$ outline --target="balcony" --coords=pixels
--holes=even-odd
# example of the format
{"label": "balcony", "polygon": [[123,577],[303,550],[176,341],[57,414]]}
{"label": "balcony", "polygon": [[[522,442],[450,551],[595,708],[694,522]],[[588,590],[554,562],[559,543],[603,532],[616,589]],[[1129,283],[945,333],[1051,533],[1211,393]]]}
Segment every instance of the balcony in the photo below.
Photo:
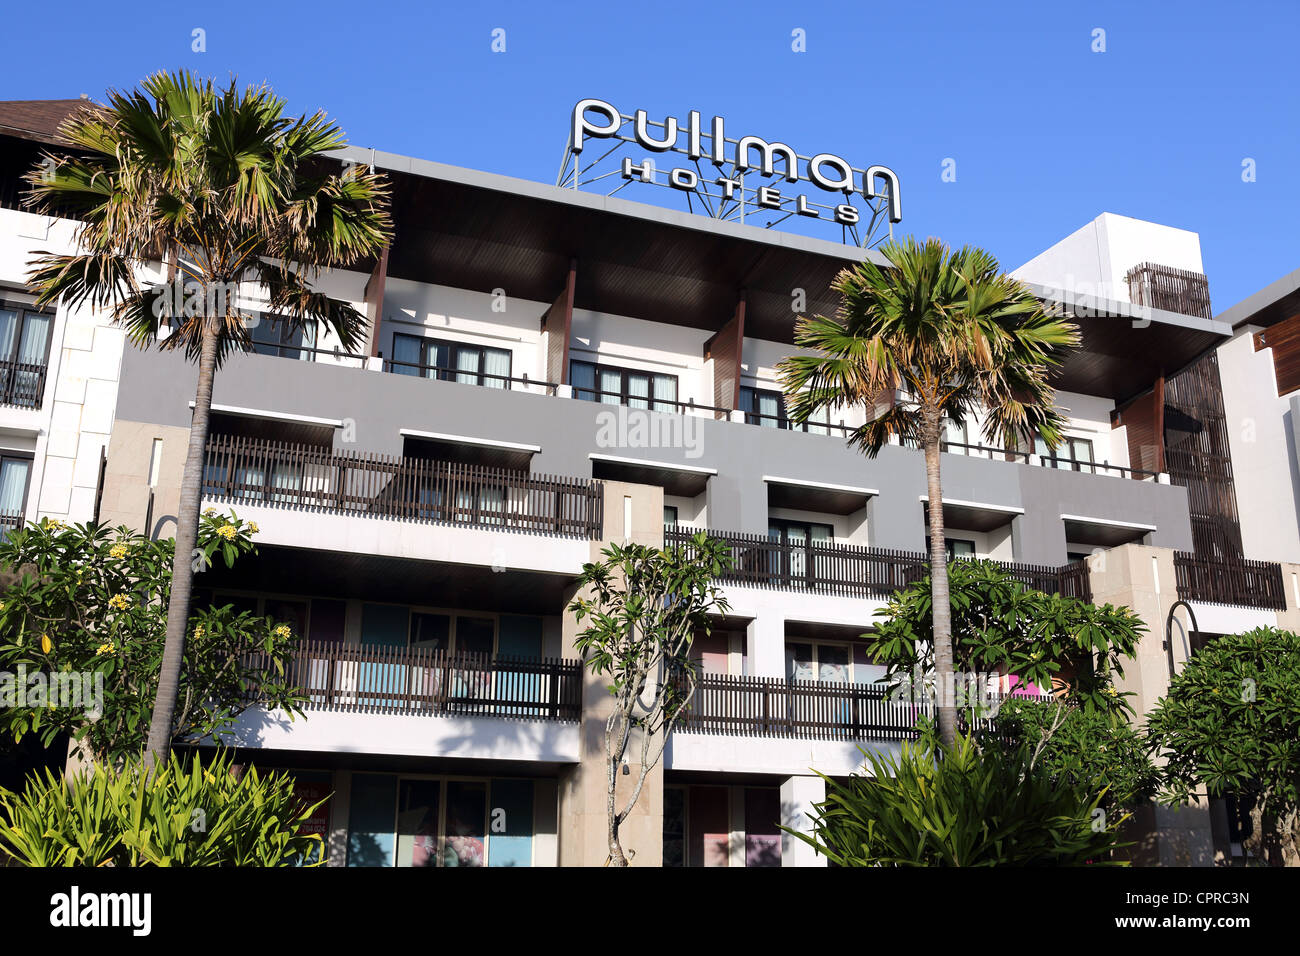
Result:
{"label": "balcony", "polygon": [[582,664],[577,661],[496,657],[489,655],[315,641],[301,641],[294,651],[289,667],[290,678],[306,698],[303,710],[361,714],[508,718],[565,722],[577,721],[581,711]]}
{"label": "balcony", "polygon": [[1158,472],[1081,459],[1076,459],[966,443],[942,441],[939,448],[942,452],[999,461],[1018,462],[1024,464],[1091,474],[1105,475],[1143,481],[1158,482],[1160,477]]}
{"label": "balcony", "polygon": [[24,362],[11,359],[0,359],[0,405],[4,405],[28,409],[39,409],[42,405],[47,373],[47,365],[43,363]]}
{"label": "balcony", "polygon": [[1285,610],[1287,606],[1281,566],[1276,563],[1238,559],[1228,561],[1208,559],[1186,552],[1175,552],[1174,559],[1178,596],[1184,600],[1278,610]]}
{"label": "balcony", "polygon": [[[695,693],[677,728],[680,732],[712,735],[844,741],[915,739],[917,718],[935,715],[932,700],[892,700],[889,690],[875,685],[735,676],[704,673],[697,676]],[[983,717],[975,722],[977,729],[985,729],[991,722]],[[1021,695],[1036,700],[1051,700],[1045,696]]]}
{"label": "balcony", "polygon": [[464,525],[576,538],[598,538],[602,529],[602,498],[600,482],[589,479],[558,477],[457,462],[335,451],[329,448],[234,435],[210,435],[205,454],[203,497],[213,500],[342,515],[399,519],[416,522]]}
{"label": "balcony", "polygon": [[[781,541],[759,534],[708,530],[708,536],[724,540],[731,548],[734,565],[721,579],[732,583],[788,590],[805,590],[854,598],[886,598],[929,574],[928,557],[921,553],[839,544]],[[1084,562],[1074,562],[1058,567],[1007,562],[996,562],[1014,578],[1034,590],[1091,601],[1089,572]],[[692,550],[691,536],[699,530],[672,525],[665,527],[665,545],[685,548],[689,554]]]}

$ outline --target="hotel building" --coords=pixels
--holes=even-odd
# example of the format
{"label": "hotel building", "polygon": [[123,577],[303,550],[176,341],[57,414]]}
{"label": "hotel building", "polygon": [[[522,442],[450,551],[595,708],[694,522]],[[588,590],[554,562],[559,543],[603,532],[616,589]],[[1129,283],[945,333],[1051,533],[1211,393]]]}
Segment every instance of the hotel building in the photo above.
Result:
{"label": "hotel building", "polygon": [[[322,291],[352,303],[370,319],[364,350],[346,354],[327,334],[284,336],[268,321],[253,329],[254,352],[230,358],[216,376],[203,505],[258,522],[259,554],[196,578],[197,594],[277,617],[301,635],[295,665],[308,698],[305,717],[247,711],[233,741],[258,765],[291,769],[306,792],[334,794],[318,819],[332,865],[598,865],[606,859],[603,732],[608,694],[579,663],[568,605],[582,566],[613,540],[669,545],[702,528],[731,542],[737,567],[721,581],[731,611],[694,650],[703,670],[699,695],[623,830],[635,865],[816,865],[822,861],[776,826],[807,827],[806,812],[825,793],[818,772],[845,777],[860,765],[859,748],[897,749],[911,718],[882,704],[860,637],[890,594],[923,572],[929,509],[942,507],[951,554],[996,559],[1028,585],[1088,600],[1132,605],[1150,628],[1123,684],[1144,712],[1199,641],[1264,623],[1296,627],[1300,527],[1296,526],[1294,404],[1281,390],[1298,388],[1285,318],[1297,281],[1214,318],[1196,234],[1106,213],[1015,271],[1047,303],[1075,319],[1083,338],[1055,381],[1070,426],[1064,447],[985,448],[976,423],[946,434],[942,503],[928,500],[921,452],[892,444],[871,460],[843,440],[871,410],[853,408],[798,427],[787,419],[774,367],[791,352],[795,312],[830,312],[835,273],[870,253],[861,247],[353,147],[339,159],[372,164],[392,177],[396,240],[376,263],[322,277]],[[78,101],[0,102],[0,521],[93,519],[163,537],[173,534],[197,371],[178,354],[137,350],[94,311],[35,307],[24,283],[32,251],[71,248],[74,225],[22,211],[19,179]],[[1202,864],[1232,853],[1232,833],[1222,806],[1150,813],[1147,861]],[[1258,441],[1246,441],[1238,417],[1256,418]]]}

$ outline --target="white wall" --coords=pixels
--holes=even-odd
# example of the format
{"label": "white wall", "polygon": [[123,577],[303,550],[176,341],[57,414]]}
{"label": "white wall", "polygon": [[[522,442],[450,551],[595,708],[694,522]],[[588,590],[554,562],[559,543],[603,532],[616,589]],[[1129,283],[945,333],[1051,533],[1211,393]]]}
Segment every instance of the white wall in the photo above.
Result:
{"label": "white wall", "polygon": [[1104,213],[1010,273],[1021,280],[1119,302],[1131,302],[1125,277],[1129,270],[1145,261],[1195,272],[1203,272],[1198,233],[1111,213]]}
{"label": "white wall", "polygon": [[1254,350],[1253,335],[1259,327],[1243,326],[1232,339],[1218,349],[1221,382],[1244,551],[1248,559],[1300,563],[1300,478],[1298,474],[1290,396],[1278,396],[1272,349]]}
{"label": "white wall", "polygon": [[[107,317],[83,306],[73,310],[61,305],[56,311],[45,397],[39,410],[0,409],[0,431],[14,437],[0,444],[12,448],[16,439],[29,446],[35,456],[28,497],[27,518],[33,521],[45,516],[71,522],[89,521],[93,517],[101,454],[107,445],[113,420],[125,337],[121,330],[110,327]],[[0,208],[0,281],[26,284],[30,261],[39,252],[68,253],[74,250],[74,223],[14,210]],[[141,282],[158,281],[160,274],[148,269],[139,272]],[[30,297],[7,292],[5,297],[30,301]]]}

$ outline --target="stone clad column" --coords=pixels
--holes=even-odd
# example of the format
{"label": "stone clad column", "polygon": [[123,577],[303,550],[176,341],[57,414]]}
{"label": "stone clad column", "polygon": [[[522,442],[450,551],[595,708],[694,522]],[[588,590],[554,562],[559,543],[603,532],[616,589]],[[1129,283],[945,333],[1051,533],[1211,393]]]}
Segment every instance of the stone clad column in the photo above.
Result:
{"label": "stone clad column", "polygon": [[[780,812],[783,825],[803,833],[811,834],[813,825],[808,815],[813,812],[814,804],[825,800],[825,784],[821,777],[807,775],[791,776],[782,782],[780,793]],[[782,856],[781,867],[825,867],[829,861],[806,843],[783,831],[781,836]]]}
{"label": "stone clad column", "polygon": [[[608,860],[606,759],[604,737],[606,721],[613,709],[607,679],[584,668],[578,764],[562,772],[559,778],[559,865],[564,866],[601,866]],[[606,481],[604,485],[604,526],[601,541],[592,541],[591,560],[600,560],[600,551],[609,543],[629,541],[652,547],[663,546],[663,492],[661,487]],[[633,811],[620,829],[622,847],[632,866],[662,866],[663,790],[663,760],[649,774]],[[639,743],[634,735],[628,749],[628,774],[617,774],[618,807],[622,809],[639,775]],[[579,658],[574,642],[580,627],[568,611],[562,615],[564,657]],[[577,591],[566,596],[565,607]]]}

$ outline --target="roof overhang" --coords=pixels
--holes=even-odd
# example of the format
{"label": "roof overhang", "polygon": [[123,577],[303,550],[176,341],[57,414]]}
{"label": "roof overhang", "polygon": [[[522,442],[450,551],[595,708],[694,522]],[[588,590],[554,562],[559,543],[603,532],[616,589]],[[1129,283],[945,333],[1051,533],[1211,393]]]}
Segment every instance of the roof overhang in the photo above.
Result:
{"label": "roof overhang", "polygon": [[717,470],[675,463],[661,462],[592,453],[588,456],[592,463],[592,478],[663,487],[665,495],[692,498],[704,491],[710,478],[717,474]]}
{"label": "roof overhang", "polygon": [[532,455],[541,452],[541,447],[536,445],[408,429],[399,429],[399,434],[403,437],[407,451],[428,452],[427,457],[433,457],[445,461],[465,462],[520,471],[529,471]]}
{"label": "roof overhang", "polygon": [[1300,268],[1274,282],[1218,315],[1216,319],[1234,329],[1246,324],[1267,327],[1300,314]]}
{"label": "roof overhang", "polygon": [[764,475],[763,480],[767,486],[769,507],[776,507],[843,515],[850,514],[865,507],[871,497],[879,494],[878,490],[835,484]]}
{"label": "roof overhang", "polygon": [[[942,505],[945,528],[949,528],[980,532],[987,532],[1009,524],[1018,516],[1024,514],[1024,509],[1019,507],[945,498]],[[929,495],[921,495],[920,498],[928,520],[929,508]]]}
{"label": "roof overhang", "polygon": [[1140,541],[1148,534],[1157,530],[1155,525],[1076,515],[1062,514],[1060,518],[1064,521],[1066,541],[1076,543],[1104,547],[1112,547],[1127,543]]}

